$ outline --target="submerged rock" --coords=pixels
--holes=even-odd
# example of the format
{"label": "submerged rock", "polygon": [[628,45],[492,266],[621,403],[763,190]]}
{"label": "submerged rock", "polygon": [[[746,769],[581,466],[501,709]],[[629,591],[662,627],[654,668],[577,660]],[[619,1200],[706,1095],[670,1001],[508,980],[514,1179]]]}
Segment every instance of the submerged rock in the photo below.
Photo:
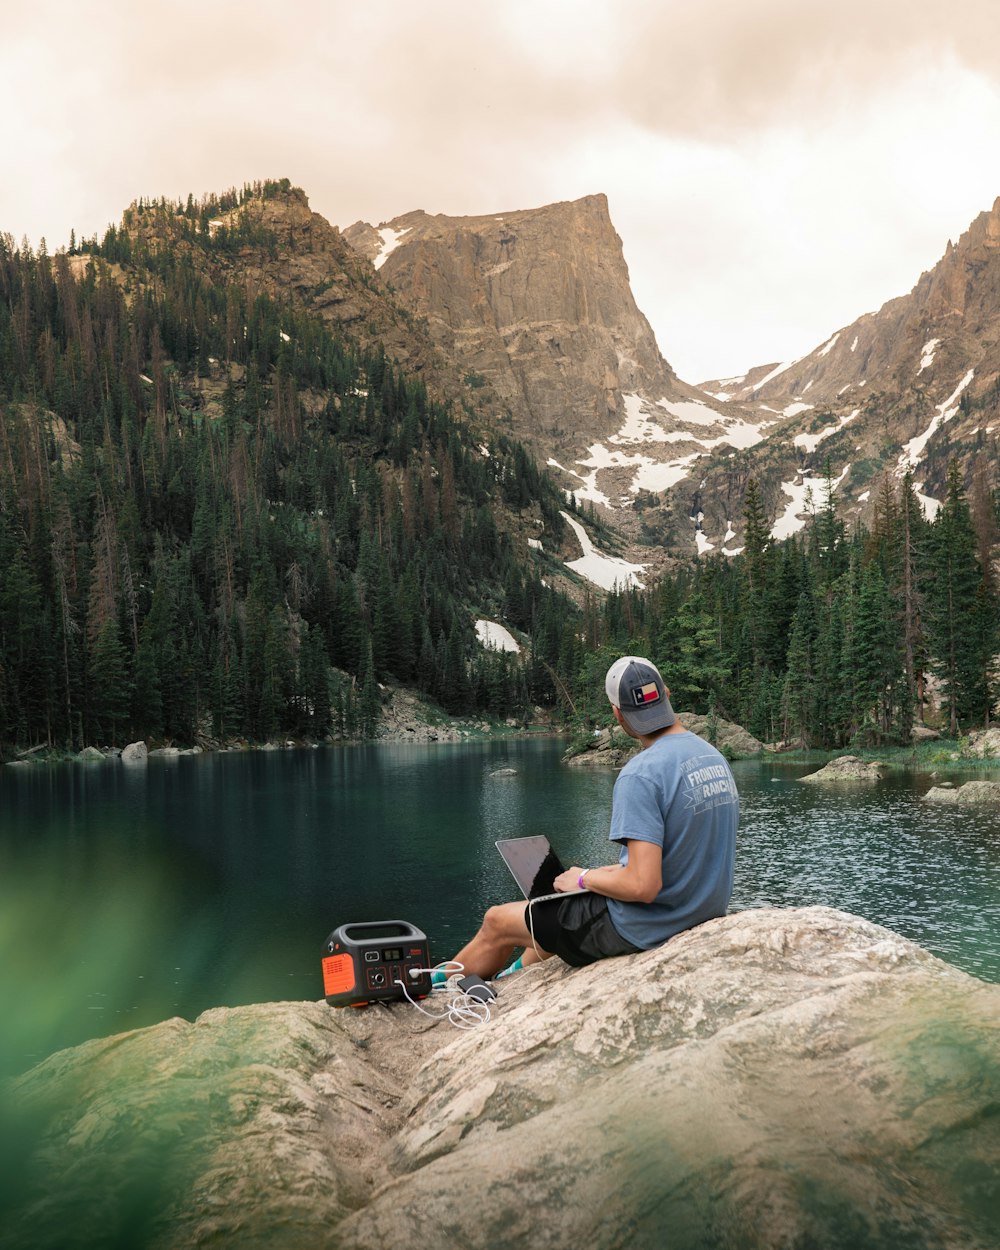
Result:
{"label": "submerged rock", "polygon": [[856,756],[848,755],[835,758],[817,772],[801,776],[798,781],[813,783],[853,781],[878,781],[885,775],[886,767],[878,762],[867,762]]}
{"label": "submerged rock", "polygon": [[657,950],[576,970],[554,960],[502,981],[490,1023],[469,1034],[431,1023],[406,1004],[339,1013],[318,1002],[211,1010],[192,1024],[178,1020],[56,1054],[12,1084],[3,1139],[10,1142],[9,1197],[0,1218],[5,1246],[57,1247],[108,1244],[368,1250],[587,1246],[587,1250],[822,1246],[824,1250],[995,1249],[1000,1207],[995,1168],[1000,1152],[1000,988],[967,976],[886,929],[827,908],[739,912],[679,936]]}

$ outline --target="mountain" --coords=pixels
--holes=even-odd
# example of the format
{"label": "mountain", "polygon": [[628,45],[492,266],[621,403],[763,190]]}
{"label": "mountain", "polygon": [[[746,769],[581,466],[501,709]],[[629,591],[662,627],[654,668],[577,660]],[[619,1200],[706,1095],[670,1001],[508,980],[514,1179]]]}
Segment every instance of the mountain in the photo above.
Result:
{"label": "mountain", "polygon": [[[744,448],[759,440],[767,420],[748,422],[741,413],[680,380],[660,352],[648,322],[635,303],[620,239],[612,224],[605,195],[594,195],[570,202],[479,217],[451,217],[415,211],[379,225],[357,222],[343,233],[406,307],[426,323],[431,338],[462,370],[468,385],[495,391],[513,433],[536,451],[577,497],[607,507],[614,525],[634,537],[641,533],[640,504],[692,477],[694,463],[714,448]],[[681,549],[695,542],[695,521],[684,517],[674,538]]]}
{"label": "mountain", "polygon": [[[755,476],[776,538],[800,532],[831,487],[843,519],[869,518],[880,480],[911,472],[929,514],[944,498],[948,460],[957,456],[968,482],[994,434],[1000,364],[1000,202],[983,214],[911,292],[837,332],[797,362],[761,364],[740,377],[688,385],[668,365],[631,293],[627,266],[603,194],[572,202],[486,216],[457,218],[417,211],[374,226],[359,221],[342,233],[479,396],[493,391],[510,427],[577,497],[600,506],[605,519],[626,538],[678,556],[740,549],[746,483]],[[644,559],[633,544],[631,558]]]}
{"label": "mountain", "polygon": [[[137,201],[103,238],[49,256],[0,235],[0,755],[10,746],[374,735],[384,682],[411,687],[454,714],[517,716],[557,702],[583,719],[607,713],[591,674],[592,650],[670,651],[674,685],[691,709],[745,722],[763,742],[792,736],[842,747],[859,735],[901,741],[926,708],[925,658],[946,687],[951,730],[989,713],[993,703],[995,498],[990,497],[997,423],[997,209],[980,219],[911,294],[827,341],[795,366],[766,365],[707,394],[680,382],[663,359],[629,289],[627,269],[602,197],[487,219],[409,218],[344,234],[310,210],[305,196],[282,180],[189,202]],[[927,526],[911,491],[882,494],[878,542],[844,520],[869,512],[876,487],[915,466],[932,511],[946,461],[956,451],[978,487],[969,510],[960,471],[949,471],[940,525]],[[767,540],[799,531],[818,510],[808,544],[776,549]],[[693,572],[686,557],[698,552],[738,556]],[[485,649],[502,621],[519,653]],[[558,476],[541,472],[516,434],[522,430]],[[870,655],[882,657],[886,671],[861,672]],[[586,583],[621,591],[602,603]],[[678,621],[692,647],[673,648]],[[822,505],[832,487],[839,515]]]}
{"label": "mountain", "polygon": [[758,367],[743,377],[706,382],[701,385],[719,403],[782,422],[780,442],[772,436],[753,458],[754,468],[767,483],[772,510],[779,513],[779,533],[793,532],[801,518],[793,514],[808,485],[820,491],[828,462],[843,517],[868,516],[882,475],[896,481],[911,472],[927,511],[933,515],[945,495],[949,460],[957,458],[968,483],[977,472],[984,473],[988,487],[997,487],[997,433],[1000,429],[1000,198],[990,210],[979,215],[955,245],[950,240],[940,261],[909,292],[837,331],[800,360]]}

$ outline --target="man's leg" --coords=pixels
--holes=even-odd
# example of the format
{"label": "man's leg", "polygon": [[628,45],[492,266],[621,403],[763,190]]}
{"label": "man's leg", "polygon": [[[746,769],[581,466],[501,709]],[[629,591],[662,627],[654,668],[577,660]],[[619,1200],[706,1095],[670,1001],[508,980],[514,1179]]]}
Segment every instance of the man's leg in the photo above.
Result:
{"label": "man's leg", "polygon": [[[522,947],[531,952],[529,963],[535,961],[535,953],[530,932],[524,918],[525,903],[513,902],[492,907],[486,912],[479,932],[454,958],[463,965],[466,973],[472,973],[488,979],[510,963],[515,949]],[[538,948],[538,957],[549,958],[549,953]]]}

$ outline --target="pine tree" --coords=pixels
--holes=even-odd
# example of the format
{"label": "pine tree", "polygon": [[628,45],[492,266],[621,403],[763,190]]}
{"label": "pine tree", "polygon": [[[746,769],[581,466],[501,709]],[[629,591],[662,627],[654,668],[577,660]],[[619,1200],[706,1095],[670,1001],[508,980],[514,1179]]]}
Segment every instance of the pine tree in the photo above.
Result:
{"label": "pine tree", "polygon": [[962,724],[988,717],[991,655],[987,653],[990,630],[983,629],[990,596],[980,589],[983,578],[975,552],[975,538],[960,469],[954,459],[949,467],[947,496],[932,526],[928,572],[924,590],[932,667],[940,679],[950,733],[956,736]]}
{"label": "pine tree", "polygon": [[876,745],[889,741],[898,722],[897,709],[908,702],[903,679],[903,665],[899,635],[886,586],[878,562],[872,561],[864,568],[852,615],[848,667],[852,676],[854,733],[860,740]]}
{"label": "pine tree", "polygon": [[816,657],[817,628],[812,590],[805,589],[801,594],[793,622],[787,655],[787,664],[782,693],[783,728],[782,739],[787,742],[799,737],[805,749],[812,746],[816,733]]}
{"label": "pine tree", "polygon": [[381,711],[381,705],[375,673],[371,643],[369,642],[366,652],[358,712],[358,722],[361,736],[366,739],[376,738]]}
{"label": "pine tree", "polygon": [[129,688],[126,651],[120,639],[116,621],[110,620],[102,627],[91,652],[89,674],[88,725],[91,739],[112,745],[121,743],[121,734],[128,718],[129,706]]}

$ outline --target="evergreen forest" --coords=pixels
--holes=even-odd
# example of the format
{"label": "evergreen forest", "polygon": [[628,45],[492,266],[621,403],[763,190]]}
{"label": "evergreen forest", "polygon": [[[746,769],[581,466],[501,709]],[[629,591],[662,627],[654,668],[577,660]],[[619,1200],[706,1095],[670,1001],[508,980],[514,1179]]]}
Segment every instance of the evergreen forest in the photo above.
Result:
{"label": "evergreen forest", "polygon": [[[883,482],[871,529],[844,530],[831,491],[802,535],[776,544],[752,477],[745,492],[743,552],[682,562],[650,589],[578,594],[582,606],[541,581],[547,567],[523,536],[543,532],[549,550],[558,546],[567,500],[521,445],[430,398],[423,382],[303,307],[213,276],[208,257],[275,245],[260,226],[212,228],[219,212],[275,190],[269,183],[219,200],[134,206],[131,219],[169,217],[181,223],[186,247],[150,246],[148,234],[122,228],[54,255],[0,235],[0,758],[36,747],[112,746],[136,739],[174,743],[377,737],[384,682],[413,688],[451,714],[527,718],[538,705],[578,725],[607,724],[603,671],[621,653],[648,654],[661,665],[677,707],[740,722],[760,739],[823,748],[909,742],[911,728],[931,712],[950,734],[987,724],[998,697],[997,497],[952,464],[944,505],[928,522],[910,480]],[[482,649],[473,628],[480,615],[504,622],[526,640],[520,656]]]}
{"label": "evergreen forest", "polygon": [[[515,518],[528,508],[551,535],[561,533],[564,498],[519,445],[454,416],[374,350],[363,353],[308,312],[208,280],[194,253],[146,249],[140,266],[115,229],[83,255],[55,254],[0,238],[0,737],[3,747],[117,745],[136,738],[172,742],[375,736],[380,712],[379,682],[391,680],[420,690],[453,716],[484,710],[506,717],[555,698],[544,645],[536,642],[527,661],[479,647],[473,628],[476,615],[496,616],[535,640],[559,635],[569,606],[517,555],[510,535]],[[232,247],[226,232],[192,232],[207,250]]]}
{"label": "evergreen forest", "polygon": [[993,562],[998,533],[998,499],[977,475],[970,503],[959,464],[949,467],[947,496],[932,522],[926,518],[909,474],[898,482],[885,477],[875,503],[873,527],[848,533],[837,515],[831,488],[801,535],[778,543],[771,540],[756,481],[750,478],[745,499],[745,545],[738,557],[702,557],[646,591],[620,590],[586,613],[578,666],[585,679],[577,684],[589,719],[604,715],[599,700],[586,692],[600,689],[605,666],[624,651],[657,657],[677,707],[736,721],[762,741],[829,750],[909,744],[914,724],[931,723],[950,736],[988,725],[1000,694],[997,659],[1000,648],[1000,606]]}

